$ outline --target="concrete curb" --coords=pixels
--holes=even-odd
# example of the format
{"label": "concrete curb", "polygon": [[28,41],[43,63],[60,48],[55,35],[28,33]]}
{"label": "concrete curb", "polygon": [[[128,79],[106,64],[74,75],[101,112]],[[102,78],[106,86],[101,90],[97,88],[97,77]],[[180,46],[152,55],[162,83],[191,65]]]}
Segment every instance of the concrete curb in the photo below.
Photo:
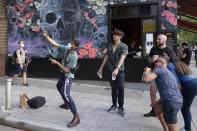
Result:
{"label": "concrete curb", "polygon": [[[9,117],[9,114],[0,112],[0,124],[3,125],[18,129],[20,129],[26,131],[70,131],[70,129],[68,128],[63,128],[57,125],[53,126],[55,125],[49,126],[51,124],[46,125],[42,125],[38,123],[34,123],[26,121],[22,121],[18,119]],[[73,129],[72,127],[72,131],[75,131],[77,130],[73,130]]]}

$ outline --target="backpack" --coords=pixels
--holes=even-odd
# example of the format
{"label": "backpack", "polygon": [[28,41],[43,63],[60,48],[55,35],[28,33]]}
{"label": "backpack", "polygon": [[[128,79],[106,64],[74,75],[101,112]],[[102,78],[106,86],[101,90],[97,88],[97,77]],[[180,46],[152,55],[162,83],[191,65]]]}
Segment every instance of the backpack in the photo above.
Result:
{"label": "backpack", "polygon": [[31,99],[30,100],[27,96],[25,97],[29,100],[27,102],[30,108],[36,109],[42,107],[46,102],[45,98],[41,96],[37,96]]}
{"label": "backpack", "polygon": [[[16,61],[17,57],[16,50],[11,57],[11,64],[16,64]],[[20,54],[21,56],[21,51]]]}

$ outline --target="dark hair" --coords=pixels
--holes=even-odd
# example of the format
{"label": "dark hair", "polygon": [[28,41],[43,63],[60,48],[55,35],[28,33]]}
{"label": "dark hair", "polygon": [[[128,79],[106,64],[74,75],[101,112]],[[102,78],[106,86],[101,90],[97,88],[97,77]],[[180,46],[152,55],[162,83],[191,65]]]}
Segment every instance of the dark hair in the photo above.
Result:
{"label": "dark hair", "polygon": [[166,52],[165,53],[170,57],[170,61],[175,64],[177,70],[179,74],[183,75],[187,75],[192,74],[192,72],[188,66],[184,63],[179,60],[176,55],[173,51],[168,52],[170,51]]}
{"label": "dark hair", "polygon": [[182,43],[182,46],[188,46],[188,44],[186,43]]}
{"label": "dark hair", "polygon": [[19,45],[21,41],[22,43],[23,41],[23,40],[19,40],[18,43]]}
{"label": "dark hair", "polygon": [[117,35],[122,37],[123,39],[124,35],[124,32],[120,30],[115,30],[114,32],[113,30],[113,35]]}
{"label": "dark hair", "polygon": [[72,39],[73,44],[77,47],[79,47],[80,43],[78,40],[74,39],[73,41]]}

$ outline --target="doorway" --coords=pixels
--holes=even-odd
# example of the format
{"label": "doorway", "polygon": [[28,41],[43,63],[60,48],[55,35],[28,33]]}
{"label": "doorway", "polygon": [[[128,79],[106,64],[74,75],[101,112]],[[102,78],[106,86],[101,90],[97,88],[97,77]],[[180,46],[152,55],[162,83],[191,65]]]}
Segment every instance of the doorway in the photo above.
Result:
{"label": "doorway", "polygon": [[109,36],[109,42],[113,41],[112,40],[112,32],[116,29],[122,30],[124,32],[124,36],[122,40],[122,42],[123,42],[129,46],[133,40],[134,41],[136,42],[136,46],[143,56],[149,54],[150,44],[148,43],[153,43],[156,39],[157,34],[160,32],[161,25],[160,18],[158,14],[160,14],[159,10],[160,10],[158,3],[159,2],[137,2],[135,3],[124,4],[110,5],[109,8],[109,26],[108,30],[110,35]]}
{"label": "doorway", "polygon": [[141,18],[129,18],[127,19],[112,19],[111,22],[112,29],[115,30],[115,29],[122,30],[124,32],[124,36],[122,40],[122,42],[126,44],[128,46],[130,45],[131,41],[136,41],[136,46],[140,46],[142,41],[141,40]]}

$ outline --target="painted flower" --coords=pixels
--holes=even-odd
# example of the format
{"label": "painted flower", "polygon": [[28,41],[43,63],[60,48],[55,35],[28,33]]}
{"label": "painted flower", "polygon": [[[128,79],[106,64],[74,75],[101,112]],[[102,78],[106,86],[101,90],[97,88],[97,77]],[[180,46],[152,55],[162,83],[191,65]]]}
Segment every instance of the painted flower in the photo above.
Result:
{"label": "painted flower", "polygon": [[163,7],[166,3],[166,1],[162,1],[161,4]]}
{"label": "painted flower", "polygon": [[95,51],[94,50],[90,50],[88,54],[89,58],[95,58],[97,55]]}
{"label": "painted flower", "polygon": [[90,49],[91,47],[92,46],[88,44],[84,44],[83,47],[85,49]]}
{"label": "painted flower", "polygon": [[97,9],[97,6],[93,6],[92,9],[95,10]]}
{"label": "painted flower", "polygon": [[93,48],[89,49],[89,52],[93,52],[97,53],[98,51],[98,49],[96,48]]}
{"label": "painted flower", "polygon": [[20,23],[19,26],[19,28],[24,28],[25,24],[24,26],[24,23]]}
{"label": "painted flower", "polygon": [[79,55],[78,56],[79,59],[84,57],[85,56]]}
{"label": "painted flower", "polygon": [[96,4],[99,6],[102,6],[103,5],[103,1],[98,0],[97,2],[96,0]]}
{"label": "painted flower", "polygon": [[88,12],[84,12],[84,16],[88,17],[86,16],[88,16]]}
{"label": "painted flower", "polygon": [[30,16],[30,13],[26,13],[26,18],[30,18],[31,14]]}
{"label": "painted flower", "polygon": [[83,45],[84,50],[85,49],[89,49],[88,50],[92,48],[93,44],[93,41],[91,41],[91,42]]}
{"label": "painted flower", "polygon": [[25,0],[25,3],[29,3],[29,0]]}
{"label": "painted flower", "polygon": [[105,48],[102,53],[105,54],[107,53],[107,48]]}
{"label": "painted flower", "polygon": [[40,26],[38,24],[35,28],[35,30],[37,33],[40,29]]}
{"label": "painted flower", "polygon": [[20,6],[19,4],[18,8],[20,12],[23,12],[25,8],[26,7],[22,5]]}
{"label": "painted flower", "polygon": [[173,8],[177,8],[177,3],[173,3]]}
{"label": "painted flower", "polygon": [[171,17],[168,21],[169,21],[169,23],[175,26],[177,25],[177,19],[175,17]]}
{"label": "painted flower", "polygon": [[161,28],[162,30],[166,30],[166,28],[162,23]]}
{"label": "painted flower", "polygon": [[99,26],[97,24],[93,24],[95,25],[93,26],[97,28]]}
{"label": "painted flower", "polygon": [[96,22],[95,18],[92,18],[91,21],[92,25],[93,24]]}
{"label": "painted flower", "polygon": [[36,14],[33,12],[31,12],[31,16],[34,16]]}
{"label": "painted flower", "polygon": [[23,18],[20,16],[19,15],[19,19],[21,22]]}
{"label": "painted flower", "polygon": [[84,49],[81,49],[80,48],[79,53],[81,56],[84,56],[88,55],[88,51]]}
{"label": "painted flower", "polygon": [[167,3],[167,7],[172,7],[173,6],[173,2],[172,1],[168,1]]}

